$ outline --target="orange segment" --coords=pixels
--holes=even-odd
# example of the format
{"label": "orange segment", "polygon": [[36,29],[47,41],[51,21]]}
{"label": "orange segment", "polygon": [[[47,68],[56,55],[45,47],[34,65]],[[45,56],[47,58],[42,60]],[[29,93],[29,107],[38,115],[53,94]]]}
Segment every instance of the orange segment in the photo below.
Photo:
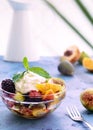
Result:
{"label": "orange segment", "polygon": [[84,58],[83,61],[83,66],[87,69],[91,71],[93,71],[93,59],[89,58]]}
{"label": "orange segment", "polygon": [[62,90],[62,86],[58,84],[50,84],[50,88],[54,91],[54,93],[58,92]]}
{"label": "orange segment", "polygon": [[36,84],[36,88],[41,92],[43,93],[41,94],[45,94],[46,91],[50,89],[50,86],[46,83],[42,83],[44,84]]}
{"label": "orange segment", "polygon": [[62,86],[58,84],[52,84],[48,83],[45,83],[41,84],[36,84],[36,88],[41,92],[43,93],[41,94],[45,94],[47,90],[52,89],[54,93],[58,92],[62,90]]}
{"label": "orange segment", "polygon": [[48,89],[43,97],[43,100],[53,100],[54,98],[54,93],[52,89],[49,89],[49,91]]}

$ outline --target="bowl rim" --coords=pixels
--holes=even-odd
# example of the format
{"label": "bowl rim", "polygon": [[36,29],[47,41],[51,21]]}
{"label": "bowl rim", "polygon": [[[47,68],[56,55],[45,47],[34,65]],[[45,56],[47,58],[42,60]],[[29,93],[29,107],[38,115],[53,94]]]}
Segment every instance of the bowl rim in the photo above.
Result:
{"label": "bowl rim", "polygon": [[[1,84],[0,86],[0,95],[3,99],[4,95],[2,93],[6,94],[7,95],[12,95],[10,96],[5,96],[6,99],[12,101],[16,103],[29,104],[39,104],[46,103],[54,101],[54,99],[49,100],[35,101],[19,101],[13,98],[10,97],[13,96],[17,93],[12,93],[4,90],[4,88],[3,90]],[[63,87],[62,90],[62,91],[54,93],[55,94],[50,94],[50,96],[55,95],[56,98],[56,95],[59,95],[65,92],[66,90],[66,85],[65,84],[61,87]],[[23,94],[22,93],[23,96],[28,97],[30,96]],[[35,97],[38,98],[42,98],[39,96]],[[19,93],[20,93],[20,92],[19,91]],[[43,95],[42,94],[42,96],[43,96]]]}

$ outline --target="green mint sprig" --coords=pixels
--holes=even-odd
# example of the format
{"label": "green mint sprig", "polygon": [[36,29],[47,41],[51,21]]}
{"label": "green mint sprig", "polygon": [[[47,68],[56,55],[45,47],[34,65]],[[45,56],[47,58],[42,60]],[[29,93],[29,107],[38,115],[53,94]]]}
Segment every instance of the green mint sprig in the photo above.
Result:
{"label": "green mint sprig", "polygon": [[30,67],[27,57],[24,57],[23,60],[23,64],[24,68],[28,71],[28,70],[33,72],[41,76],[46,78],[50,78],[51,77],[49,73],[42,68],[40,67]]}
{"label": "green mint sprig", "polygon": [[30,67],[29,64],[27,57],[24,57],[23,60],[23,65],[26,70],[29,70]]}
{"label": "green mint sprig", "polygon": [[43,77],[47,78],[51,78],[50,74],[42,68],[40,67],[30,67],[27,57],[24,57],[23,60],[23,65],[26,70],[26,71],[25,71],[21,73],[14,74],[13,78],[12,78],[14,82],[18,81],[23,77],[25,72],[28,71],[31,71]]}
{"label": "green mint sprig", "polygon": [[25,71],[21,73],[14,74],[12,79],[13,79],[14,82],[19,81],[23,76]]}
{"label": "green mint sprig", "polygon": [[29,69],[29,70],[37,74],[38,74],[43,77],[47,78],[51,78],[51,77],[48,72],[43,69],[44,68],[38,67],[32,67],[30,68]]}
{"label": "green mint sprig", "polygon": [[84,14],[91,24],[93,25],[93,18],[90,13],[89,11],[85,6],[81,0],[76,0],[73,2],[77,2],[76,3]]}

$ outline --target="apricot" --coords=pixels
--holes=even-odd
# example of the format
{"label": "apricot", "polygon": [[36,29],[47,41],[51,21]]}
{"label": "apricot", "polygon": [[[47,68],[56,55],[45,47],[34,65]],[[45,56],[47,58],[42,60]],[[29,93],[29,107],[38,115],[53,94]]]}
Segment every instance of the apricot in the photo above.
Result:
{"label": "apricot", "polygon": [[66,49],[62,58],[64,58],[72,63],[74,63],[79,60],[80,56],[80,52],[79,48],[75,45],[71,46]]}

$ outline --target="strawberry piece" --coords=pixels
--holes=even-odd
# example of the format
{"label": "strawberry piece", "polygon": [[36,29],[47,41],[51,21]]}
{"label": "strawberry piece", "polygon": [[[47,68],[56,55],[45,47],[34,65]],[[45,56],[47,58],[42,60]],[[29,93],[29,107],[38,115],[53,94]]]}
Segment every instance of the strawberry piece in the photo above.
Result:
{"label": "strawberry piece", "polygon": [[40,92],[39,92],[35,90],[31,90],[29,94],[30,100],[31,101],[33,101],[38,102],[42,100],[42,96],[41,96]]}
{"label": "strawberry piece", "polygon": [[37,97],[41,97],[41,95],[38,91],[34,90],[31,90],[29,94],[30,99],[31,98],[35,97],[33,98]]}

